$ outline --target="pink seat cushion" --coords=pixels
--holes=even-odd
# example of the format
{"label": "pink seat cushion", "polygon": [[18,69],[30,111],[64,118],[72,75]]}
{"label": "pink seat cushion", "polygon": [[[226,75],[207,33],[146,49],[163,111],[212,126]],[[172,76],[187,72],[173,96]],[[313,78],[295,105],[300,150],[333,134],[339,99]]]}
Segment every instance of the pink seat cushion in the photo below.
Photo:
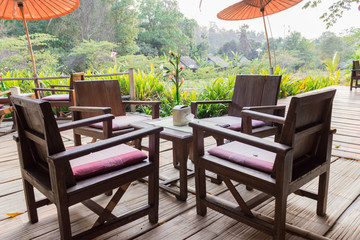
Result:
{"label": "pink seat cushion", "polygon": [[274,165],[276,154],[262,149],[245,144],[238,142],[234,141],[211,149],[208,152],[212,155],[225,159],[238,164],[259,170],[264,172],[271,173]]}
{"label": "pink seat cushion", "polygon": [[81,179],[89,177],[94,176],[113,170],[122,168],[142,161],[147,158],[147,155],[141,151],[131,147],[125,144],[121,144],[110,148],[89,154],[72,160],[70,162],[75,179]]}
{"label": "pink seat cushion", "polygon": [[0,108],[3,108],[5,106],[2,104],[0,104]]}
{"label": "pink seat cushion", "polygon": [[42,100],[53,101],[69,101],[69,95],[67,94],[52,94],[54,95],[50,95],[42,98]]}
{"label": "pink seat cushion", "polygon": [[[228,128],[232,130],[239,131],[241,130],[242,125],[241,121],[242,121],[241,117],[227,116],[219,116],[221,117],[204,118],[203,120],[209,121],[221,124],[229,124],[229,126]],[[266,124],[262,121],[256,120],[252,120],[252,127],[255,128],[260,127],[265,125]]]}
{"label": "pink seat cushion", "polygon": [[[150,118],[142,116],[136,116],[130,115],[128,116],[121,116],[115,117],[112,122],[112,130],[118,130],[125,129],[130,127],[129,124],[135,122],[141,121],[150,120]],[[96,127],[94,128],[102,129],[103,127],[103,122],[99,122],[99,123],[92,124],[91,127]]]}

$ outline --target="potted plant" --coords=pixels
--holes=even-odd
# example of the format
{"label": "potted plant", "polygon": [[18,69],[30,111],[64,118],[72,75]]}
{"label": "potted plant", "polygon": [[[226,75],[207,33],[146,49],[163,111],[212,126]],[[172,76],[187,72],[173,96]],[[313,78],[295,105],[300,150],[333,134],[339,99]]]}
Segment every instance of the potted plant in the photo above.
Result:
{"label": "potted plant", "polygon": [[179,105],[180,103],[180,98],[179,94],[180,88],[184,82],[184,78],[182,77],[180,78],[182,72],[184,68],[184,66],[180,64],[181,55],[182,53],[182,49],[179,54],[177,53],[173,53],[170,49],[169,53],[170,57],[169,55],[168,62],[173,66],[170,68],[163,66],[163,70],[164,68],[167,75],[168,74],[169,75],[169,79],[174,83],[175,87],[175,106],[173,109],[173,121],[174,125],[179,126],[186,125],[189,121],[189,116],[191,115],[190,108],[189,106]]}

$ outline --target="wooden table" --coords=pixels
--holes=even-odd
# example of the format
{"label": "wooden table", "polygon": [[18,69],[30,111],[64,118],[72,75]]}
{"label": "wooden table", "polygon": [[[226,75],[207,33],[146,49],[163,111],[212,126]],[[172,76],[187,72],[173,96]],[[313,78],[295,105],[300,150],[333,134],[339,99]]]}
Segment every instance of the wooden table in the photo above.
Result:
{"label": "wooden table", "polygon": [[[137,129],[147,127],[151,125],[156,125],[163,126],[164,130],[160,134],[160,138],[167,140],[172,142],[173,146],[173,161],[174,167],[179,168],[179,177],[168,179],[160,183],[160,187],[170,193],[175,195],[178,200],[186,201],[188,193],[187,190],[187,178],[193,175],[193,171],[188,172],[187,165],[187,161],[189,153],[189,149],[192,142],[193,137],[192,132],[192,128],[188,126],[178,127],[172,125],[172,118],[166,118],[160,119],[151,120],[147,122],[137,122],[130,125]],[[168,186],[179,180],[180,191],[176,191],[176,190]]]}
{"label": "wooden table", "polygon": [[[160,187],[170,193],[175,195],[178,200],[186,201],[188,195],[187,178],[188,178],[194,175],[194,171],[187,168],[187,163],[188,157],[191,152],[193,136],[192,128],[187,125],[185,126],[174,126],[172,117],[168,117],[166,118],[150,120],[146,122],[137,122],[129,124],[136,129],[144,128],[155,125],[164,127],[164,130],[160,134],[160,138],[167,140],[172,142],[173,148],[173,163],[174,167],[179,169],[179,177],[168,179],[165,177],[161,178],[165,180],[159,184]],[[179,180],[179,191],[167,186],[173,184]],[[225,127],[229,124],[223,124],[223,125],[216,123],[207,121],[206,123],[215,126],[220,126]]]}

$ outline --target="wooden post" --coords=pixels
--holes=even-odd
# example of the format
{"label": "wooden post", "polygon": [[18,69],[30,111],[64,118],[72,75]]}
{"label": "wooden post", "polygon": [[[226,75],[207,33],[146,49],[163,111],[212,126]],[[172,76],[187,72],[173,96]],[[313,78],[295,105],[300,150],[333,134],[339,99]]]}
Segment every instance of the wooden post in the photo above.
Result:
{"label": "wooden post", "polygon": [[[136,100],[135,87],[135,83],[134,70],[135,69],[131,68],[128,70],[129,74],[129,86],[130,96],[130,100]],[[135,112],[136,111],[136,107],[135,105],[131,105],[131,112]]]}

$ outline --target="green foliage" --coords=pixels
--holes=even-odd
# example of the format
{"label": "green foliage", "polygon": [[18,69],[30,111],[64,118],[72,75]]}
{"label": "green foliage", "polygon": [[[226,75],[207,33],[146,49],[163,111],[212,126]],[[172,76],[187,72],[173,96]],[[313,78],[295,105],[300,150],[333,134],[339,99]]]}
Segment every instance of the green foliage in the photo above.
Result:
{"label": "green foliage", "polygon": [[[31,57],[28,49],[27,36],[23,35],[16,38],[12,37],[6,38],[0,38],[0,68],[7,67],[11,70],[19,70],[19,71],[32,69]],[[47,34],[43,34],[38,33],[30,35],[31,40],[34,53],[34,57],[36,61],[36,66],[38,71],[44,71],[46,72],[54,70],[58,64],[57,56],[48,45],[51,41],[56,41],[56,38]]]}
{"label": "green foliage", "polygon": [[[157,49],[159,55],[171,49],[178,49],[190,46],[189,36],[187,34],[191,33],[190,28],[194,26],[194,24],[186,20],[181,12],[179,11],[177,2],[174,0],[141,0],[139,8],[140,13],[139,15],[139,19],[141,23],[139,26],[141,30],[139,33],[137,43],[144,43],[153,48]],[[188,27],[184,29],[184,21]],[[186,30],[185,34],[182,29]]]}
{"label": "green foliage", "polygon": [[[322,19],[326,23],[327,27],[328,28],[334,25],[339,18],[341,18],[345,11],[349,10],[352,4],[354,3],[358,4],[360,1],[358,0],[337,0],[329,7],[328,12],[323,13],[323,15],[319,18]],[[304,8],[313,7],[317,7],[320,2],[321,4],[321,0],[308,0],[304,6]]]}
{"label": "green foliage", "polygon": [[[275,75],[282,75],[282,81],[281,79],[279,98],[282,98],[298,94],[305,92],[314,90],[338,84],[338,79],[322,76],[310,77],[312,76],[297,76],[292,73],[286,73],[286,69],[282,69],[277,66],[274,72]],[[263,74],[267,74],[267,72],[263,72]]]}
{"label": "green foliage", "polygon": [[[176,103],[176,89],[169,80],[165,81],[161,73],[157,73],[155,68],[151,67],[149,72],[139,71],[135,71],[135,88],[137,99],[142,100],[156,100],[162,102],[160,110],[161,117],[172,115],[172,109]],[[190,105],[190,101],[225,100],[232,98],[236,74],[230,74],[225,77],[217,77],[211,80],[199,82],[188,80],[186,85],[179,91],[180,97],[180,104]],[[277,66],[274,72],[277,75],[282,75],[279,98],[281,98],[333,85],[337,85],[339,80],[336,74],[332,77],[318,76],[313,77],[309,76],[301,76],[286,72],[286,69],[282,69]],[[228,113],[228,104],[212,104],[210,105],[198,105],[198,115],[200,118],[218,116]],[[31,92],[34,87],[33,81],[0,81],[0,91],[6,90],[13,86],[19,86],[22,92]],[[95,79],[118,79],[123,95],[129,95],[129,81],[127,75],[116,76],[98,77]],[[31,77],[32,73],[25,71],[10,71],[7,69],[2,71],[3,78],[22,78]],[[69,79],[54,79],[42,81],[42,83],[46,88],[51,84],[68,84]],[[141,106],[137,106],[137,111],[151,114],[152,108],[141,104]],[[45,77],[60,76],[60,74],[49,72],[45,74],[41,73],[39,77]],[[114,69],[110,69],[106,71],[97,72],[97,74],[115,73]],[[267,70],[263,70],[257,74],[268,74]],[[89,75],[93,73],[90,69],[84,74]]]}
{"label": "green foliage", "polygon": [[[198,96],[197,100],[201,101],[212,100],[227,100],[232,98],[235,80],[236,76],[232,76],[228,78],[218,78],[202,86]],[[198,118],[211,117],[220,116],[226,114],[228,110],[228,104],[206,104],[198,106]]]}
{"label": "green foliage", "polygon": [[338,69],[338,67],[340,60],[340,56],[337,51],[335,53],[332,59],[328,59],[324,60],[324,64],[326,67],[329,73],[329,78],[332,79],[338,79],[340,74],[340,69]]}
{"label": "green foliage", "polygon": [[164,68],[167,75],[168,73],[169,78],[173,83],[175,87],[175,96],[176,104],[179,104],[180,97],[179,92],[180,88],[184,82],[184,78],[180,79],[180,75],[184,68],[184,66],[180,65],[180,62],[182,51],[179,53],[173,53],[171,50],[169,53],[169,57],[168,62],[172,65],[171,68],[166,67],[168,66],[163,66],[163,70]]}
{"label": "green foliage", "polygon": [[138,50],[138,46],[136,44],[135,40],[138,34],[137,21],[138,13],[134,7],[135,3],[134,0],[125,0],[121,1],[115,1],[111,9],[112,16],[112,20],[114,25],[114,30],[115,40],[117,44],[117,52],[121,55],[133,54]]}
{"label": "green foliage", "polygon": [[68,66],[68,70],[80,72],[86,69],[93,69],[93,71],[104,69],[108,68],[114,65],[113,60],[111,56],[112,49],[116,48],[116,44],[110,42],[104,41],[98,42],[92,40],[88,41],[84,41],[72,50],[69,55]]}

